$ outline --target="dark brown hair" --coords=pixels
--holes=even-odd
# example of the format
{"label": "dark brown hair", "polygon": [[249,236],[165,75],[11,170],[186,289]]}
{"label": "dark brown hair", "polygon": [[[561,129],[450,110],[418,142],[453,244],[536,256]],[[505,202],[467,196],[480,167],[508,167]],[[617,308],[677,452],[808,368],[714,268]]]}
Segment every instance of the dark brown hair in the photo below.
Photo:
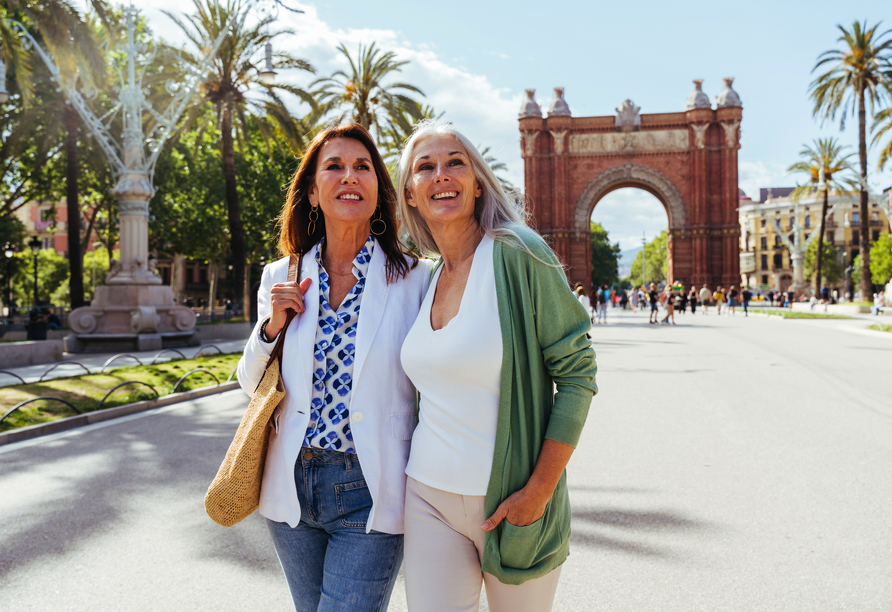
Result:
{"label": "dark brown hair", "polygon": [[396,194],[385,164],[369,132],[361,124],[355,123],[327,129],[319,133],[308,146],[291,182],[278,223],[280,229],[279,248],[284,255],[306,253],[321,240],[325,233],[325,220],[321,207],[317,207],[318,216],[313,233],[309,233],[311,205],[308,198],[309,191],[315,181],[320,151],[326,143],[338,138],[354,139],[364,145],[369,152],[378,182],[378,197],[376,215],[379,210],[386,227],[383,233],[375,237],[386,256],[387,283],[391,283],[402,278],[417,265],[417,257],[404,249],[399,240],[399,222],[396,216]]}

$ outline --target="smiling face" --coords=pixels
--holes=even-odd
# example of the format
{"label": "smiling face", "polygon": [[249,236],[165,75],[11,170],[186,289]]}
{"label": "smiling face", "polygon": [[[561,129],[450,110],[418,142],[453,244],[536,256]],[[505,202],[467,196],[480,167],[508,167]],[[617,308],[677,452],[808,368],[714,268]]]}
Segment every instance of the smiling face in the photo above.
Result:
{"label": "smiling face", "polygon": [[319,153],[315,180],[307,195],[312,206],[321,206],[327,229],[335,229],[338,224],[355,225],[369,225],[378,203],[378,181],[369,151],[362,143],[351,138],[336,138],[323,145]]}
{"label": "smiling face", "polygon": [[460,143],[452,135],[438,135],[423,137],[415,144],[406,191],[406,200],[409,205],[416,208],[429,226],[443,224],[476,222],[474,215],[475,199],[483,194],[476,178],[467,153]]}

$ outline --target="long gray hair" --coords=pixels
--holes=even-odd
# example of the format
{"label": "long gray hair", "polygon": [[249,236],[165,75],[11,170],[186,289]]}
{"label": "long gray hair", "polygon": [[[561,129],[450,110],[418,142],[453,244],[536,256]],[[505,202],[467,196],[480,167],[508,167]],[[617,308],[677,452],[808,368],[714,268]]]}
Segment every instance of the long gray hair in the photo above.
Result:
{"label": "long gray hair", "polygon": [[397,184],[397,211],[415,245],[425,254],[440,255],[440,251],[426,222],[415,207],[409,205],[406,198],[406,192],[411,174],[411,166],[415,147],[419,140],[429,135],[450,135],[465,149],[482,194],[475,201],[475,218],[485,233],[494,239],[514,245],[538,259],[522,241],[514,229],[526,226],[527,213],[520,193],[506,194],[490,168],[475,146],[450,123],[440,119],[426,119],[419,122],[404,147],[400,157]]}

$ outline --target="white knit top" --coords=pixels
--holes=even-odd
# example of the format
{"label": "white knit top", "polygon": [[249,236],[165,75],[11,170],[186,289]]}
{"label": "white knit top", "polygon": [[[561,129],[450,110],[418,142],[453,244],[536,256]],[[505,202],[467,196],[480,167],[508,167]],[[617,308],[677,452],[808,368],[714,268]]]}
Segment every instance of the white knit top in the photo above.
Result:
{"label": "white knit top", "polygon": [[493,239],[486,235],[477,247],[458,313],[444,328],[434,331],[431,326],[431,308],[442,267],[436,272],[415,323],[404,341],[400,358],[404,370],[421,395],[419,423],[414,433],[406,474],[428,486],[460,495],[485,495],[490,476],[495,442],[503,351],[493,264]]}

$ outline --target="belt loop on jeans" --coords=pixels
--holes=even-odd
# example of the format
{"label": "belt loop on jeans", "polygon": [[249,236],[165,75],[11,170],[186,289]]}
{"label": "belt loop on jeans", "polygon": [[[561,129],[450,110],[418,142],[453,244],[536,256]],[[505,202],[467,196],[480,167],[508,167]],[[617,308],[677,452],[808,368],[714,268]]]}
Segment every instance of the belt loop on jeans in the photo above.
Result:
{"label": "belt loop on jeans", "polygon": [[352,454],[344,452],[345,459],[346,471],[349,471],[348,472],[352,470],[352,460],[351,455]]}

